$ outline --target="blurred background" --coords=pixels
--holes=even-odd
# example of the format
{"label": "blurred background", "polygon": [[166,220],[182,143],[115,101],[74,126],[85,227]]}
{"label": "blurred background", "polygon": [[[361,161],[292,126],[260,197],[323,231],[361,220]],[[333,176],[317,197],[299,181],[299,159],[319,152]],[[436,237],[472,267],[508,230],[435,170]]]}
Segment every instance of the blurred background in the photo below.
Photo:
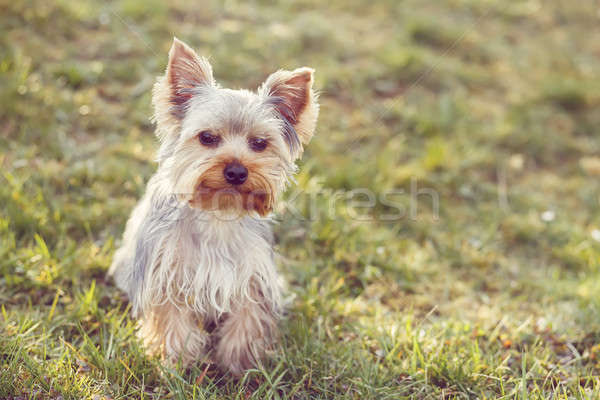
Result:
{"label": "blurred background", "polygon": [[[600,7],[597,1],[412,0],[163,2],[158,0],[80,1],[0,1],[0,397],[5,398],[358,398],[559,398],[596,398],[600,392],[600,152],[598,126],[600,119]],[[255,89],[272,71],[308,65],[316,69],[316,87],[321,93],[321,111],[317,132],[300,165],[296,183],[274,219],[281,270],[289,284],[290,312],[283,326],[282,351],[264,368],[237,382],[202,363],[186,371],[164,369],[157,360],[144,358],[125,300],[105,275],[128,216],[156,167],[150,96],[155,77],[163,73],[173,35],[210,58],[217,80],[225,87]],[[374,206],[355,210],[349,201],[331,201],[359,188],[376,197]],[[396,219],[381,217],[404,210]]]}

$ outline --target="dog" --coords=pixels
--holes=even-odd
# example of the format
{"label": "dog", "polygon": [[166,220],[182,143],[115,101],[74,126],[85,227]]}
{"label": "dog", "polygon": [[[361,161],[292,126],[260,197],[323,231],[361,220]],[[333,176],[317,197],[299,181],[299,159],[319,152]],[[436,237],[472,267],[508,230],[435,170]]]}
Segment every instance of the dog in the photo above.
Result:
{"label": "dog", "polygon": [[214,81],[211,64],[179,39],[173,38],[165,74],[157,79],[153,89],[154,124],[160,145],[157,155],[158,168],[147,184],[146,192],[134,209],[126,225],[121,247],[116,251],[109,273],[129,298],[133,317],[139,320],[139,334],[149,354],[158,354],[165,360],[187,366],[198,360],[210,359],[223,370],[239,376],[247,370],[258,366],[265,355],[274,349],[278,336],[278,324],[283,311],[282,286],[275,266],[270,214],[278,197],[296,172],[296,162],[314,133],[319,110],[318,97],[313,88],[313,68],[303,67],[292,71],[280,70],[271,74],[256,92],[222,88]]}

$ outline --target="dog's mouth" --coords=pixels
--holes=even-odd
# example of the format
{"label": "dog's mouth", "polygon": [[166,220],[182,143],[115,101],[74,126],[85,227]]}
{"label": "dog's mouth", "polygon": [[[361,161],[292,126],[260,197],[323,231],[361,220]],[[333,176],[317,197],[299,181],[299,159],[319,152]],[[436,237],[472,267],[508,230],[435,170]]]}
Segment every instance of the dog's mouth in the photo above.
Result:
{"label": "dog's mouth", "polygon": [[200,181],[196,188],[192,197],[189,201],[190,207],[210,211],[232,211],[240,213],[248,213],[253,211],[262,216],[267,215],[272,209],[272,197],[267,191],[256,189],[246,185],[228,185],[215,187],[204,181]]}

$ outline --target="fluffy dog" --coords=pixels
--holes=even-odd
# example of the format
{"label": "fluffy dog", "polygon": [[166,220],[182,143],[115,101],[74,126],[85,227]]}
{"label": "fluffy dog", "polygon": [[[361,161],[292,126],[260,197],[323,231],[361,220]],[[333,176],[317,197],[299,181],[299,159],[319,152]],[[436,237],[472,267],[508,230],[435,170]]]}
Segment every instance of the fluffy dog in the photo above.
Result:
{"label": "fluffy dog", "polygon": [[148,183],[145,194],[133,211],[127,223],[121,247],[116,252],[109,272],[119,288],[126,292],[132,305],[132,314],[140,320],[140,335],[149,352],[161,354],[165,359],[187,365],[208,355],[223,369],[237,375],[256,365],[276,341],[278,320],[282,310],[282,290],[274,262],[269,214],[275,202],[296,169],[295,164],[313,135],[319,108],[313,88],[313,70],[305,67],[290,71],[280,70],[270,75],[256,92],[222,88],[215,82],[210,64],[182,42],[175,38],[172,45],[165,74],[157,79],[153,92],[154,119],[160,146],[157,157],[158,169]]}

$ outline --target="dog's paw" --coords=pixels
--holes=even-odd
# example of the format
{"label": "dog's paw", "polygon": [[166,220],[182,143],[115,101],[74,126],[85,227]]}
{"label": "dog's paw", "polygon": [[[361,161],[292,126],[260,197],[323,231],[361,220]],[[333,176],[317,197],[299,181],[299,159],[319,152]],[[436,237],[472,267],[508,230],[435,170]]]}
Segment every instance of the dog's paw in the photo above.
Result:
{"label": "dog's paw", "polygon": [[253,342],[251,338],[243,331],[229,330],[220,339],[215,350],[215,359],[220,368],[228,371],[234,375],[239,377],[247,370],[256,366],[258,361],[261,357],[263,352],[262,347],[258,342]]}

